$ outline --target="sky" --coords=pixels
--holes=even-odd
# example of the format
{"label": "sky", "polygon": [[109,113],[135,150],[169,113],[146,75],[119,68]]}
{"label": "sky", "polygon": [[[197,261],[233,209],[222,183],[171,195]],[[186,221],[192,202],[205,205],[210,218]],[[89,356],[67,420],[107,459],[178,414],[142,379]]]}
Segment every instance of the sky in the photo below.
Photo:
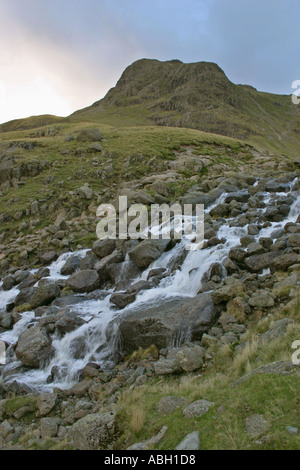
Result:
{"label": "sky", "polygon": [[259,90],[281,94],[292,94],[292,81],[300,80],[299,35],[300,0],[0,0],[0,123],[19,118],[42,114],[68,115],[99,100],[115,85],[125,68],[136,60],[143,58],[163,60],[179,59],[185,63],[203,61],[215,62],[221,67],[232,82],[252,85]]}

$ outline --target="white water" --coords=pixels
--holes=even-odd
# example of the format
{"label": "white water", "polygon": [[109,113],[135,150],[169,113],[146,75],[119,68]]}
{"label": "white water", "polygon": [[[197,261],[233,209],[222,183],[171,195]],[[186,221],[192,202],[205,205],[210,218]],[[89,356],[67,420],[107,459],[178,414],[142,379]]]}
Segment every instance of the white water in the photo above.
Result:
{"label": "white water", "polygon": [[[117,310],[109,303],[110,293],[102,300],[96,299],[84,301],[67,306],[72,312],[76,312],[85,321],[83,325],[61,338],[55,335],[52,339],[54,354],[50,362],[44,369],[31,370],[21,373],[17,368],[15,373],[9,377],[9,381],[16,380],[41,389],[50,389],[56,386],[63,388],[70,387],[78,378],[78,373],[90,360],[106,366],[112,365],[113,358],[112,354],[116,348],[118,322],[114,321],[130,309],[140,308],[144,305],[158,305],[162,300],[187,296],[192,297],[196,295],[201,286],[201,279],[213,263],[221,263],[228,255],[230,249],[239,245],[240,238],[247,233],[247,226],[241,227],[230,227],[227,220],[217,231],[217,237],[226,239],[226,243],[196,251],[189,251],[179,270],[174,271],[171,275],[163,279],[157,287],[142,292],[138,294],[134,303],[128,306],[123,310]],[[151,264],[135,282],[142,279],[146,279],[150,270],[157,267],[172,268],[174,262],[184,252],[186,240],[182,240],[171,250],[162,254],[160,258]],[[295,222],[299,214],[300,208],[300,198],[299,193],[293,193],[294,181],[290,193],[295,199],[288,216],[285,220],[279,223],[271,223],[269,227],[262,229],[257,237],[268,237],[276,230],[283,227],[288,222]],[[33,312],[25,312],[20,321],[15,324],[13,329],[0,334],[1,339],[12,345],[16,343],[20,333],[26,329],[29,323],[37,321]],[[83,258],[88,250],[82,250],[78,252],[63,254],[58,260],[51,264],[49,278],[54,281],[66,277],[61,275],[60,271],[67,259],[75,254]],[[0,309],[13,300],[19,292],[18,287],[6,292],[2,290],[0,285]],[[60,374],[51,384],[46,384],[47,378],[50,374],[53,367],[59,368]],[[127,256],[120,271],[119,280],[126,278],[129,264],[129,257]],[[211,208],[223,201],[227,194],[225,193],[204,212],[209,212]],[[275,195],[266,192],[264,202],[268,203]],[[5,367],[9,369],[21,363],[12,362]],[[261,214],[266,209],[261,209]]]}

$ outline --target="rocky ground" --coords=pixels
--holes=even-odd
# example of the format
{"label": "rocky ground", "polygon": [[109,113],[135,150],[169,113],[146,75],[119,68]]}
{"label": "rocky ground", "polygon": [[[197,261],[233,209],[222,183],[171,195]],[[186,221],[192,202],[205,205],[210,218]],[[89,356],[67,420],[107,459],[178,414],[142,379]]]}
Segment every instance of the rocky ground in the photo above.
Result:
{"label": "rocky ground", "polygon": [[[62,338],[82,325],[84,320],[68,308],[78,293],[85,299],[110,297],[110,302],[122,311],[126,306],[126,315],[119,320],[119,338],[121,346],[114,368],[104,369],[92,361],[84,365],[75,385],[68,389],[56,387],[51,391],[39,393],[9,378],[9,371],[4,369],[0,386],[0,449],[60,448],[65,449],[112,449],[117,448],[144,449],[167,445],[168,426],[164,424],[150,436],[142,430],[128,437],[123,427],[126,420],[126,393],[140,391],[171,379],[184,388],[184,381],[206,376],[218,366],[220,351],[228,351],[232,363],[250,348],[253,328],[259,326],[255,333],[258,349],[267,350],[298,329],[300,266],[300,218],[283,224],[276,230],[267,233],[268,227],[286,220],[300,192],[299,166],[284,157],[269,156],[251,149],[251,159],[238,161],[238,169],[233,170],[231,161],[213,165],[210,156],[194,157],[189,147],[180,151],[167,170],[120,187],[113,195],[126,194],[131,201],[145,204],[173,202],[174,194],[169,187],[177,183],[183,167],[192,171],[192,186],[177,197],[181,204],[196,203],[208,206],[219,201],[205,216],[205,239],[203,250],[220,249],[228,240],[218,237],[218,230],[224,223],[237,228],[247,227],[246,233],[223,261],[212,263],[201,279],[201,288],[193,298],[163,301],[160,306],[130,310],[139,293],[157,286],[181,268],[187,253],[180,253],[171,266],[150,270],[145,280],[134,283],[134,279],[163,254],[175,246],[175,241],[122,241],[116,240],[96,241],[90,246],[78,245],[74,247],[89,249],[81,256],[70,256],[60,270],[64,279],[49,281],[49,265],[63,253],[69,251],[77,232],[89,232],[95,223],[94,211],[99,197],[87,184],[78,189],[83,212],[65,220],[63,209],[54,222],[34,233],[19,233],[12,243],[2,242],[1,289],[8,293],[17,287],[18,293],[13,301],[0,306],[0,333],[9,331],[21,321],[23,312],[34,312],[34,318],[9,350],[26,370],[42,368],[53,354],[53,335]],[[185,389],[184,396],[169,394],[157,400],[154,412],[161,416],[182,412],[182,420],[199,420],[217,406],[204,395],[196,398]],[[233,382],[238,386],[253,376],[264,374],[299,378],[299,369],[289,360],[280,360],[260,363],[257,368],[240,370]],[[257,440],[266,434],[272,423],[261,413],[253,413],[242,421],[247,435]],[[187,436],[181,436],[172,448],[195,449],[201,447],[199,431],[191,429]],[[30,209],[32,218],[44,210],[39,202],[33,201]],[[47,384],[55,383],[62,371],[53,368],[47,379]],[[120,270],[129,255],[126,276],[120,276]],[[297,427],[291,422],[287,433],[297,436]],[[22,243],[22,250],[16,260],[12,254]],[[197,177],[206,167],[205,176]],[[77,347],[80,356],[80,343]]]}

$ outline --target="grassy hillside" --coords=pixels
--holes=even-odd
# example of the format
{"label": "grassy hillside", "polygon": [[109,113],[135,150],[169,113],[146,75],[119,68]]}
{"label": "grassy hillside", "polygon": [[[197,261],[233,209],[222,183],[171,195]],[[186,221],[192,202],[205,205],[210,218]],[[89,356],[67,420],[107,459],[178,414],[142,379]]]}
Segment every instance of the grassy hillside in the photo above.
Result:
{"label": "grassy hillside", "polygon": [[236,85],[230,82],[224,73],[216,64],[204,62],[185,64],[177,60],[165,62],[143,59],[134,63],[125,70],[116,86],[109,91],[105,98],[84,109],[73,114],[70,118],[79,121],[83,119],[118,126],[147,125],[151,122],[161,126],[170,126],[192,128],[245,140],[261,148],[293,156],[298,156],[300,114],[299,107],[292,104],[291,97],[261,92],[250,86]]}
{"label": "grassy hillside", "polygon": [[244,140],[261,149],[293,157],[298,157],[300,118],[300,107],[293,104],[290,96],[272,94],[258,91],[250,86],[233,84],[216,64],[205,62],[185,64],[177,60],[162,62],[157,60],[143,59],[135,62],[126,69],[115,87],[111,89],[103,99],[86,108],[78,111],[67,118],[46,115],[17,120],[0,125],[0,133],[38,128],[44,126],[72,123],[77,124],[88,122],[98,125],[115,127],[158,126],[190,128]]}

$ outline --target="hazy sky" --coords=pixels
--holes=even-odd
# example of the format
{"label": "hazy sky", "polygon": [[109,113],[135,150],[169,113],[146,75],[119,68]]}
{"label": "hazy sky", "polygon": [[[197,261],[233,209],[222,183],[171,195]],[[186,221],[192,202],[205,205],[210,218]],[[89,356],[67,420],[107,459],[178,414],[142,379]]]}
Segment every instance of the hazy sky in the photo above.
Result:
{"label": "hazy sky", "polygon": [[300,0],[0,0],[0,123],[17,118],[40,114],[54,114],[64,116],[103,97],[116,82],[125,68],[134,61],[143,57],[164,60],[177,58],[185,62],[209,61],[217,63],[233,83],[247,83],[261,90],[283,94],[292,94],[291,83],[295,80],[300,80],[299,35]]}

